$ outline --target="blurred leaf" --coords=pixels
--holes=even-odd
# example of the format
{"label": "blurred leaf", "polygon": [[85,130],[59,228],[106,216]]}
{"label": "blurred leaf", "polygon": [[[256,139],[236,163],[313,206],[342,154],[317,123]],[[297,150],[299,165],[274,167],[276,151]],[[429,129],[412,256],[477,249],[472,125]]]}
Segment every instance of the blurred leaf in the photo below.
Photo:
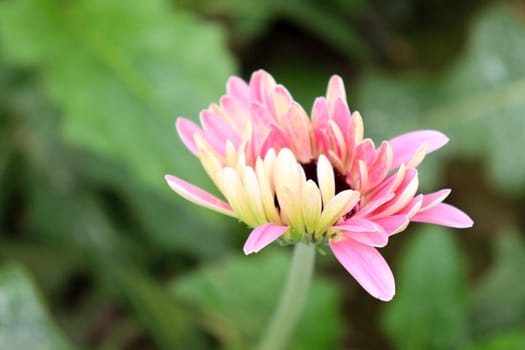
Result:
{"label": "blurred leaf", "polygon": [[[239,256],[231,257],[221,263],[206,267],[179,279],[173,283],[173,291],[176,296],[196,308],[201,316],[202,325],[220,340],[226,349],[245,349],[256,343],[278,300],[290,260],[288,256],[282,253],[268,251],[251,257]],[[341,316],[339,312],[340,300],[335,285],[326,280],[314,278],[306,308],[290,349],[327,349],[334,348],[342,330]]]}
{"label": "blurred leaf", "polygon": [[481,15],[473,27],[465,54],[441,79],[416,74],[388,78],[377,75],[365,77],[360,93],[359,107],[363,113],[369,134],[376,137],[388,138],[415,128],[436,128],[447,132],[451,138],[451,145],[445,148],[447,152],[488,159],[492,177],[501,188],[513,194],[525,188],[525,162],[516,161],[515,150],[525,148],[525,79],[525,22],[507,7],[496,7],[488,10]]}
{"label": "blurred leaf", "polygon": [[177,253],[195,257],[210,258],[218,255],[226,250],[230,241],[236,236],[231,233],[239,230],[240,224],[236,221],[203,208],[187,203],[175,206],[172,199],[142,186],[140,182],[130,179],[121,182],[118,176],[123,168],[105,159],[82,154],[74,160],[74,168],[81,169],[82,173],[95,183],[99,190],[113,194],[112,201],[106,199],[107,210],[118,208],[118,218],[122,221],[121,225],[125,228],[133,228],[142,239],[150,244],[160,253]]}
{"label": "blurred leaf", "polygon": [[56,293],[63,285],[66,278],[74,271],[85,266],[79,256],[70,251],[66,251],[61,254],[57,254],[56,250],[44,245],[26,241],[19,241],[0,239],[0,258],[6,261],[14,261],[21,262],[28,270],[34,278],[40,288],[46,295]]}
{"label": "blurred leaf", "polygon": [[[347,17],[341,12],[341,7],[331,2],[325,2],[304,0],[300,1],[291,1],[269,0],[265,1],[249,0],[240,1],[236,0],[177,0],[180,5],[198,12],[210,15],[236,19],[237,36],[244,40],[251,39],[267,27],[264,25],[273,20],[283,18],[295,25],[312,34],[345,55],[358,58],[364,61],[371,56],[370,46],[361,37],[353,27]],[[364,1],[350,7],[346,6],[347,16],[364,5]],[[251,35],[247,35],[243,30],[248,29]]]}
{"label": "blurred leaf", "polygon": [[90,196],[57,191],[56,196],[52,198],[49,193],[43,197],[39,206],[34,208],[35,215],[40,215],[32,223],[47,235],[52,235],[53,219],[46,228],[43,223],[45,212],[43,203],[47,203],[49,208],[60,203],[62,198],[63,204],[61,214],[67,216],[68,220],[58,219],[62,225],[56,225],[58,230],[70,228],[70,235],[58,232],[54,238],[55,242],[61,242],[62,246],[79,254],[85,254],[96,277],[121,300],[125,301],[141,324],[151,336],[154,342],[162,349],[174,349],[181,348],[185,341],[185,336],[191,327],[191,323],[187,315],[179,304],[169,296],[166,290],[140,270],[139,266],[144,264],[145,256],[150,252],[144,247],[138,248],[139,242],[132,240],[129,235],[125,235],[126,231],[117,231],[112,225],[98,202]]}
{"label": "blurred leaf", "polygon": [[[88,192],[99,200],[103,210],[127,231],[132,230],[140,239],[165,252],[186,254],[190,256],[209,257],[214,256],[225,250],[235,222],[215,213],[184,202],[180,204],[172,202],[177,196],[166,186],[164,190],[170,197],[153,190],[135,177],[130,177],[123,181],[121,177],[126,168],[106,157],[93,154],[70,147],[62,142],[59,134],[60,130],[52,107],[49,102],[34,85],[34,81],[30,80],[26,83],[11,89],[11,98],[8,105],[13,119],[17,118],[13,133],[29,161],[29,171],[20,175],[16,173],[1,179],[5,184],[1,184],[12,191],[14,180],[21,183],[21,187],[26,191],[29,204],[29,228],[40,242],[64,244],[72,239],[75,225],[79,220],[72,212],[75,202],[82,202],[78,197]],[[10,165],[7,174],[21,167]],[[124,246],[119,245],[119,251]],[[36,177],[40,181],[33,181]],[[199,235],[192,234],[199,231]]]}
{"label": "blurred leaf", "polygon": [[525,278],[523,271],[525,264],[525,241],[517,232],[509,231],[498,235],[495,242],[495,260],[486,276],[473,289],[470,323],[471,332],[475,338],[484,337],[493,332],[511,328],[525,327]]}
{"label": "blurred leaf", "polygon": [[0,343],[2,349],[19,349],[52,350],[73,349],[72,345],[68,343],[42,306],[37,293],[26,275],[20,268],[13,266],[4,266],[0,271]]}
{"label": "blurred leaf", "polygon": [[[163,178],[164,173],[175,171],[180,176],[204,182],[205,177],[200,165],[178,140],[173,125],[177,113],[195,119],[199,110],[218,98],[224,87],[226,79],[233,69],[232,61],[225,49],[225,43],[221,31],[215,26],[204,23],[175,8],[166,0],[138,0],[131,5],[125,0],[85,0],[69,2],[54,0],[3,1],[0,5],[0,35],[7,59],[16,63],[41,69],[47,91],[64,113],[64,133],[68,140],[124,162],[131,172],[155,188],[165,189]],[[121,181],[125,181],[127,174],[120,174]]]}
{"label": "blurred leaf", "polygon": [[[142,224],[142,215],[150,214],[159,204],[149,189],[143,189],[134,178],[119,186],[118,179],[107,180],[112,174],[119,175],[119,166],[105,159],[94,163],[90,154],[68,147],[58,140],[54,129],[53,118],[48,115],[49,109],[34,90],[19,94],[20,99],[14,104],[19,115],[23,116],[20,127],[30,165],[26,181],[28,213],[26,223],[26,234],[41,244],[52,248],[56,257],[57,252],[68,251],[60,257],[71,255],[82,258],[85,266],[96,279],[120,301],[129,306],[133,323],[133,315],[143,327],[139,334],[147,332],[148,338],[162,349],[174,349],[184,347],[186,340],[186,334],[193,329],[192,322],[179,304],[152,278],[143,271],[153,257],[157,258],[162,252],[136,236],[136,227]],[[130,200],[139,212],[152,201],[155,205],[140,216],[139,225],[134,221],[127,226],[126,216],[134,217],[134,212],[128,213],[121,207],[129,205]],[[100,191],[104,186],[115,192],[134,192],[125,197],[125,203],[116,202]],[[174,234],[166,218],[164,224],[165,235]],[[77,330],[83,324],[71,326],[74,320],[70,314],[68,325]],[[101,165],[106,167],[104,174],[97,174]],[[167,204],[162,215],[169,216],[164,212],[173,210]],[[191,215],[187,215],[186,220],[194,221]],[[202,244],[214,243],[212,239]],[[140,196],[147,198],[140,203]],[[195,228],[206,226],[200,223]],[[169,219],[174,220],[173,211]],[[34,109],[41,110],[40,116]],[[145,194],[154,197],[149,199]],[[77,309],[71,312],[81,312]]]}
{"label": "blurred leaf", "polygon": [[272,63],[272,75],[290,91],[296,101],[302,105],[309,114],[314,102],[315,98],[325,93],[330,76],[333,72],[331,67],[327,67],[319,64],[318,59],[311,57],[300,57],[301,53],[289,53],[294,57],[289,61],[283,60]]}
{"label": "blurred leaf", "polygon": [[160,348],[168,350],[185,348],[188,334],[192,327],[192,320],[189,315],[181,305],[171,297],[167,290],[160,286],[144,274],[133,267],[115,263],[110,260],[105,260],[97,264],[98,274],[103,277],[107,285],[112,287],[119,296],[131,307],[144,328],[146,328]]}
{"label": "blurred leaf", "polygon": [[383,320],[384,329],[391,338],[397,349],[409,350],[414,349],[448,349],[458,347],[465,338],[466,316],[464,264],[451,236],[447,230],[434,226],[424,226],[420,231],[412,233],[414,236],[401,260],[397,281],[398,289],[396,296],[392,302],[386,305]]}
{"label": "blurred leaf", "polygon": [[516,350],[525,349],[525,331],[521,330],[515,331],[507,331],[498,333],[479,343],[468,348],[470,350]]}

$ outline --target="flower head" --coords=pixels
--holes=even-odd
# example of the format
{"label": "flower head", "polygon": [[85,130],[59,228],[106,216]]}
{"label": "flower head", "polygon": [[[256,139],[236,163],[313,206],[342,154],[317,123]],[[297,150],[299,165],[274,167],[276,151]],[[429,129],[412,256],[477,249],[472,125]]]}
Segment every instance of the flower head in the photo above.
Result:
{"label": "flower head", "polygon": [[166,180],[173,190],[192,202],[227,215],[237,218],[253,228],[244,246],[245,254],[255,253],[276,240],[286,243],[328,244],[337,259],[365,290],[378,299],[390,300],[395,292],[393,275],[388,265],[376,248],[386,246],[390,236],[405,230],[410,221],[425,222],[459,228],[472,227],[472,220],[460,210],[442,202],[451,191],[447,189],[428,194],[418,194],[418,166],[426,155],[447,143],[449,139],[440,132],[429,130],[411,132],[377,145],[363,135],[363,122],[359,113],[349,111],[342,79],[334,75],[329,82],[326,96],[315,99],[310,118],[285,87],[276,83],[270,74],[260,70],[253,74],[248,83],[237,77],[230,78],[227,84],[227,94],[200,114],[201,127],[185,118],[178,118],[176,126],[181,138],[189,150],[199,158],[205,170],[226,200],[222,200],[174,176],[167,175]]}

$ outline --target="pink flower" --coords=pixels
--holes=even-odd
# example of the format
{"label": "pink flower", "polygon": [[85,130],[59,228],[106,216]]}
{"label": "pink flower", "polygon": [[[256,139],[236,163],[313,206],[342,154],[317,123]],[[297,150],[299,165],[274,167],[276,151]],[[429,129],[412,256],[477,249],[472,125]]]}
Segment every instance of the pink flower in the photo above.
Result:
{"label": "pink flower", "polygon": [[226,200],[222,200],[174,176],[167,175],[166,179],[171,188],[181,196],[199,205],[239,219],[254,228],[243,246],[245,254],[255,253],[276,240],[286,243],[328,244],[337,259],[365,290],[378,299],[389,301],[395,293],[394,279],[391,270],[377,248],[385,246],[391,236],[404,230],[410,221],[425,222],[457,228],[472,227],[473,221],[460,210],[443,202],[451,191],[447,189],[428,194],[418,194],[418,166],[426,155],[447,143],[449,139],[440,132],[429,130],[410,132],[376,146],[372,140],[363,138],[363,120],[358,112],[349,112],[342,78],[334,76],[330,79],[326,96],[315,99],[310,118],[299,104],[295,102],[285,87],[276,83],[270,74],[260,70],[253,74],[248,84],[237,77],[230,78],[227,84],[227,94],[200,114],[201,126],[183,118],[177,118],[176,127],[186,147],[200,159],[204,168]]}

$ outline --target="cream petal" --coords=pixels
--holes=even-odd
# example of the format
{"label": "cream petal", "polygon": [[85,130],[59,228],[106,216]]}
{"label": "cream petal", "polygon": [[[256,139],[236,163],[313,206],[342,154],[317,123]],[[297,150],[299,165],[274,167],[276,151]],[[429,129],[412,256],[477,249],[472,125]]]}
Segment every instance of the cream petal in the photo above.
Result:
{"label": "cream petal", "polygon": [[333,168],[329,160],[323,155],[321,155],[318,160],[317,165],[317,180],[321,194],[323,203],[323,206],[326,206],[331,199],[335,196],[335,177]]}
{"label": "cream petal", "polygon": [[247,194],[245,193],[243,184],[237,172],[233,169],[229,167],[226,167],[222,174],[223,187],[222,188],[224,196],[226,197],[229,203],[239,218],[250,226],[254,227],[258,225],[258,221],[255,215],[252,211],[248,202]]}
{"label": "cream petal", "polygon": [[279,205],[281,216],[284,222],[290,226],[293,232],[304,232],[305,227],[304,224],[301,204],[302,198],[301,187],[296,185],[284,185],[277,188],[276,195]]}
{"label": "cream petal", "polygon": [[314,232],[319,220],[322,208],[322,204],[321,193],[314,181],[308,180],[303,188],[302,199],[302,207],[303,219],[307,232],[312,233]]}
{"label": "cream petal", "polygon": [[325,231],[345,214],[349,212],[358,202],[360,198],[360,193],[357,191],[350,190],[346,190],[339,193],[329,201],[322,211],[316,231],[316,236],[325,232]]}

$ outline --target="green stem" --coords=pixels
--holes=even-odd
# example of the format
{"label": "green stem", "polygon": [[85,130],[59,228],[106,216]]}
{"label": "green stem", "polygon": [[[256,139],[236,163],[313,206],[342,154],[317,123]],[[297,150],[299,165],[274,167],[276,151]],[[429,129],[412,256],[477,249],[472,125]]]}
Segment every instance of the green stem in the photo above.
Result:
{"label": "green stem", "polygon": [[288,344],[302,313],[307,298],[313,270],[315,257],[315,246],[309,246],[298,242],[295,246],[291,264],[282,294],[280,298],[279,303],[261,339],[257,350],[279,350],[287,348]]}

